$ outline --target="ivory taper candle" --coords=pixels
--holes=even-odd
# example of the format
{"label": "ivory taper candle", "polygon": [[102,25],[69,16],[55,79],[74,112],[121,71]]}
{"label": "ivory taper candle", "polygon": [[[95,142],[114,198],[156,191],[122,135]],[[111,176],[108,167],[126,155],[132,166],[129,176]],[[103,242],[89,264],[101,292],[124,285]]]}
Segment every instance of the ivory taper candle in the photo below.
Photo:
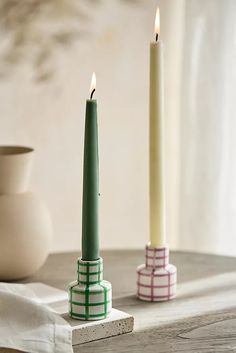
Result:
{"label": "ivory taper candle", "polygon": [[150,109],[149,138],[150,147],[149,148],[149,198],[150,202],[149,206],[150,216],[150,243],[151,247],[162,247],[166,245],[166,237],[165,196],[164,156],[164,83],[163,50],[163,42],[159,39],[160,27],[160,21],[159,8],[157,8],[155,24],[155,28],[156,40],[150,44]]}
{"label": "ivory taper candle", "polygon": [[97,260],[99,257],[99,242],[98,219],[98,209],[99,187],[99,172],[98,149],[97,115],[97,104],[96,100],[93,100],[93,95],[95,91],[96,83],[96,77],[93,72],[90,91],[91,91],[90,99],[86,103],[85,135],[84,142],[84,159],[83,182],[83,195],[82,218],[82,259],[90,261]]}

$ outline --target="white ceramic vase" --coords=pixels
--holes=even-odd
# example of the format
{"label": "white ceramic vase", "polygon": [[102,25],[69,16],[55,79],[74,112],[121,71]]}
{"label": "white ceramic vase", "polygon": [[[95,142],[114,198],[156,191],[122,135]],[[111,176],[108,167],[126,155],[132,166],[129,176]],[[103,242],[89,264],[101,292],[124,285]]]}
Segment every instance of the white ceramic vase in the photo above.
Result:
{"label": "white ceramic vase", "polygon": [[52,233],[52,225],[49,213],[45,205],[35,193],[28,191],[28,186],[34,152],[32,148],[17,146],[0,146],[0,281],[7,281],[27,277],[39,269],[46,260],[49,250]]}

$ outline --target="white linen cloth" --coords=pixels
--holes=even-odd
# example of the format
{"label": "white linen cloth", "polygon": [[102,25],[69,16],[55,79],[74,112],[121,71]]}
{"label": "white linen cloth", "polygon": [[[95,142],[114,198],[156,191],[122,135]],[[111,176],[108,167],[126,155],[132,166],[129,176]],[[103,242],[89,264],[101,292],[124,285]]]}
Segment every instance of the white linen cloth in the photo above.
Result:
{"label": "white linen cloth", "polygon": [[31,353],[72,353],[72,334],[70,326],[61,316],[54,312],[48,307],[40,302],[39,298],[37,298],[33,291],[26,286],[21,284],[16,284],[0,283],[0,347],[9,348]]}

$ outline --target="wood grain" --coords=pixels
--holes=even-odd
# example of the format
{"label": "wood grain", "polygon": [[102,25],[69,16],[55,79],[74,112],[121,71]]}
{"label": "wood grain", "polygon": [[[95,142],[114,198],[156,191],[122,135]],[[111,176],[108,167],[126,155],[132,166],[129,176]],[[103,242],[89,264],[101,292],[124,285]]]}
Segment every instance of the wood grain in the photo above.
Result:
{"label": "wood grain", "polygon": [[[173,301],[161,303],[147,303],[137,300],[135,296],[136,284],[135,270],[137,265],[143,263],[144,251],[107,251],[102,254],[105,264],[105,278],[112,282],[114,295],[113,306],[118,309],[123,310],[133,315],[135,319],[135,328],[133,333],[121,336],[90,343],[74,347],[74,352],[87,353],[113,352],[126,353],[130,352],[141,353],[159,353],[182,352],[191,353],[202,352],[207,353],[236,352],[236,258],[179,252],[171,253],[171,260],[178,268],[178,297]],[[76,262],[77,254],[73,253],[51,255],[41,270],[27,281],[38,281],[64,289],[70,281],[74,280],[76,276]]]}

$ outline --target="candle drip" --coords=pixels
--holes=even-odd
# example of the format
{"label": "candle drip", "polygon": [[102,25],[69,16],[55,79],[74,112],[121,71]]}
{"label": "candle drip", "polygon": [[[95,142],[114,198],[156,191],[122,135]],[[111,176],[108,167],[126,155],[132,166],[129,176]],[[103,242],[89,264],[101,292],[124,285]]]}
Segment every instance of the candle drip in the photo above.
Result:
{"label": "candle drip", "polygon": [[95,92],[95,88],[94,88],[91,93],[90,96],[90,100],[92,100],[94,92]]}

